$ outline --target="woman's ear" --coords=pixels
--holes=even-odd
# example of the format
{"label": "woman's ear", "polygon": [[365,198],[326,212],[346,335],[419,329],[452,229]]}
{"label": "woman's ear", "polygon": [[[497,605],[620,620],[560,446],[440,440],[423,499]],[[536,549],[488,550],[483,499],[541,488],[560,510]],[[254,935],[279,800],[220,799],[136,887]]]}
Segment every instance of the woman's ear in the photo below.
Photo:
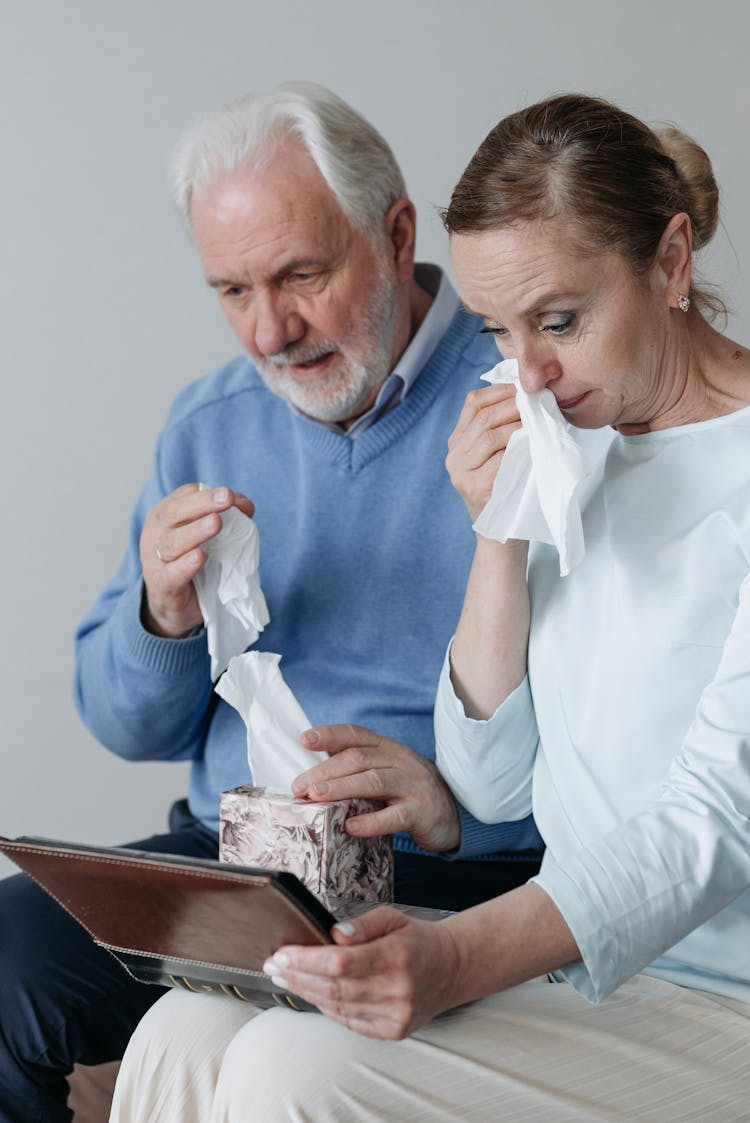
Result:
{"label": "woman's ear", "polygon": [[692,264],[692,230],[690,218],[685,212],[679,212],[670,219],[661,236],[654,260],[655,277],[664,294],[664,298],[668,307],[677,308],[690,291]]}

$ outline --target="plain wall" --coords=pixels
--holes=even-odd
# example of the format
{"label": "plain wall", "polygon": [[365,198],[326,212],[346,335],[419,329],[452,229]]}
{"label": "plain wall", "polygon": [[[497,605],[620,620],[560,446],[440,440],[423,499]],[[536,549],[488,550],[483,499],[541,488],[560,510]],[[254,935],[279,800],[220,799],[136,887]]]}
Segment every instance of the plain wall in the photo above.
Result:
{"label": "plain wall", "polygon": [[419,256],[447,264],[446,241],[436,215],[476,145],[499,117],[547,94],[574,89],[607,97],[649,121],[671,120],[699,139],[711,154],[723,195],[723,226],[705,264],[709,276],[721,282],[734,312],[730,326],[734,338],[750,343],[750,227],[747,220],[750,5],[744,0],[609,3],[605,0],[568,0],[566,4],[497,0],[402,0],[259,3],[230,0],[68,0],[5,0],[0,15],[2,290],[2,613],[6,638],[3,654],[0,831],[116,844],[163,828],[168,804],[186,790],[186,765],[125,764],[96,744],[80,723],[71,701],[72,635],[76,624],[118,564],[133,500],[149,470],[153,443],[175,391],[236,353],[237,347],[201,277],[197,260],[172,211],[164,180],[167,154],[179,131],[205,107],[290,78],[316,79],[335,89],[381,128],[401,162],[420,216]]}

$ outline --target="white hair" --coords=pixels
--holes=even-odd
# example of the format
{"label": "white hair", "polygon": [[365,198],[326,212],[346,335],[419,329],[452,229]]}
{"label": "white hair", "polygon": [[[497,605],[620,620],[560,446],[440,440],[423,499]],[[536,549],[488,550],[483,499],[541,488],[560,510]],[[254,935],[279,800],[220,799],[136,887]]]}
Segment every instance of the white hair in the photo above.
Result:
{"label": "white hair", "polygon": [[290,81],[264,92],[249,95],[211,110],[183,134],[172,155],[171,180],[175,203],[189,229],[192,197],[197,187],[223,171],[230,172],[243,167],[261,168],[267,163],[280,139],[295,136],[305,147],[352,225],[378,240],[384,216],[391,203],[406,196],[405,182],[391,149],[375,128],[331,90],[311,82]]}

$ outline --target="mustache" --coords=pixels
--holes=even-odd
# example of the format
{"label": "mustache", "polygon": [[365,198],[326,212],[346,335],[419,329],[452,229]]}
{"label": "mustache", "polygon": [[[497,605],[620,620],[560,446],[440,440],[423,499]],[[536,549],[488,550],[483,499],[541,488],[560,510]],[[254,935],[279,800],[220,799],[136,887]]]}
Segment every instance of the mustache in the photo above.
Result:
{"label": "mustache", "polygon": [[298,345],[291,345],[272,355],[265,356],[264,361],[275,366],[298,365],[315,361],[338,349],[334,341],[322,340],[314,344]]}

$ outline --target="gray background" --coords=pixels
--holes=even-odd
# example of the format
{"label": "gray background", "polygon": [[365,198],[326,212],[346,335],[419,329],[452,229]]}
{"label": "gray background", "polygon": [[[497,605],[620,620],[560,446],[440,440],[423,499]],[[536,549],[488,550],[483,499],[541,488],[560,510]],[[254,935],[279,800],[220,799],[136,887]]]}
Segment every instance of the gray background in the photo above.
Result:
{"label": "gray background", "polygon": [[2,365],[2,585],[3,647],[0,830],[115,844],[162,828],[169,800],[185,792],[186,765],[125,764],[97,745],[81,726],[70,697],[73,628],[119,561],[132,502],[148,471],[154,439],[176,389],[226,360],[237,350],[171,208],[165,185],[165,158],[180,129],[212,104],[291,78],[309,78],[330,85],[373,121],[393,145],[420,213],[419,256],[447,263],[445,238],[435,214],[479,141],[498,118],[532,100],[571,88],[608,97],[648,120],[671,120],[695,136],[710,152],[723,193],[723,227],[705,262],[706,273],[720,282],[734,311],[730,331],[750,344],[750,226],[747,219],[750,6],[746,1],[570,0],[560,3],[489,0],[403,0],[258,3],[254,0],[68,0],[0,0],[0,218],[2,229],[0,361]]}

